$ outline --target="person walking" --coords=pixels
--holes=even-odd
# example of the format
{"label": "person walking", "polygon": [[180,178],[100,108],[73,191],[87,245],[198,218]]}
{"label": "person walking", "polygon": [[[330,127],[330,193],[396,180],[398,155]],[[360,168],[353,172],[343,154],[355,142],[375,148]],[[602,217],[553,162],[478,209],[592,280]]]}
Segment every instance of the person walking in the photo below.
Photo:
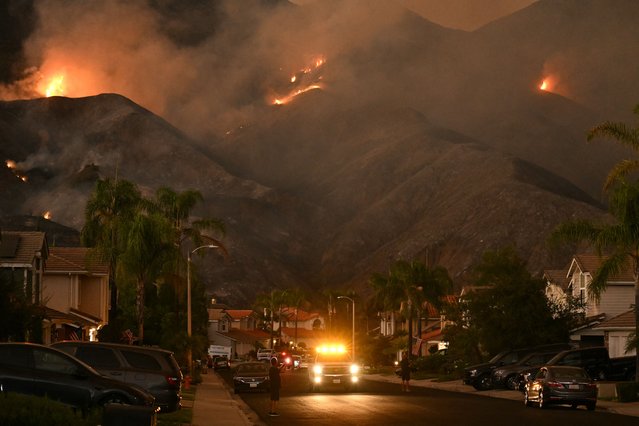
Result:
{"label": "person walking", "polygon": [[280,396],[281,381],[280,372],[281,367],[278,364],[278,359],[274,356],[271,360],[271,365],[269,369],[270,391],[270,407],[269,416],[279,416],[277,409],[278,404]]}
{"label": "person walking", "polygon": [[402,392],[410,392],[410,386],[409,388],[410,382],[410,360],[407,352],[402,352],[402,359],[400,362],[401,373],[402,387]]}

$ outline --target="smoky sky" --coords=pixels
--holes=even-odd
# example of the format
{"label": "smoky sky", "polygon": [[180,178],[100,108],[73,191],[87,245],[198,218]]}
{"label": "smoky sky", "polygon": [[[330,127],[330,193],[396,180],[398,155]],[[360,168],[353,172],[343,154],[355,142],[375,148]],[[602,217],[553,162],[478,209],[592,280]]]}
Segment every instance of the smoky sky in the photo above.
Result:
{"label": "smoky sky", "polygon": [[[222,134],[251,120],[276,98],[286,94],[287,85],[292,75],[310,66],[321,56],[330,72],[322,82],[327,91],[339,87],[340,82],[350,81],[351,98],[370,96],[370,86],[382,91],[388,79],[388,69],[362,71],[366,65],[349,58],[367,55],[392,32],[395,24],[406,15],[402,2],[416,10],[415,1],[323,0],[298,5],[284,0],[189,0],[105,0],[92,2],[81,0],[11,0],[13,11],[32,12],[32,17],[23,21],[19,34],[29,34],[22,42],[20,69],[14,82],[0,87],[0,99],[12,99],[42,96],[43,87],[52,76],[64,75],[64,95],[72,97],[88,96],[103,93],[119,93],[168,120],[179,128],[200,139]],[[433,2],[424,1],[422,13],[437,12]],[[504,1],[496,0],[490,4],[500,5],[492,14],[502,13]],[[451,17],[455,9],[451,7],[448,12]]]}

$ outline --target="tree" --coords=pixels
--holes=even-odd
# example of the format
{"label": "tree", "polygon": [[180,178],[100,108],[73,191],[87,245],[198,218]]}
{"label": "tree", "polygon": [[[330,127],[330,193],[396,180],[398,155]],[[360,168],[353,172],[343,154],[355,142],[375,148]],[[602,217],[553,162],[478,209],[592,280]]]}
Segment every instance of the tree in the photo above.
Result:
{"label": "tree", "polygon": [[255,303],[256,310],[263,312],[263,318],[264,324],[270,323],[270,326],[264,328],[269,329],[271,336],[269,345],[269,349],[273,349],[274,339],[274,323],[277,318],[280,324],[279,331],[281,338],[281,311],[287,302],[287,290],[277,290],[273,289],[270,293],[262,293],[257,295]]}
{"label": "tree", "polygon": [[[87,202],[85,209],[85,223],[81,232],[82,245],[93,248],[92,254],[107,262],[109,266],[109,278],[110,300],[109,323],[112,329],[118,329],[115,325],[118,314],[118,287],[116,279],[116,272],[118,268],[118,260],[124,249],[123,228],[137,213],[142,199],[140,192],[134,184],[125,180],[112,180],[107,178],[98,180],[94,189]],[[117,330],[112,330],[110,340],[118,340]]]}
{"label": "tree", "polygon": [[295,317],[294,322],[295,331],[294,340],[294,345],[297,346],[298,342],[298,337],[297,333],[298,329],[298,311],[301,307],[306,301],[306,296],[303,290],[299,288],[294,288],[289,290],[288,290],[286,295],[287,303],[290,307],[294,309],[294,313]]}
{"label": "tree", "polygon": [[[616,221],[610,224],[598,224],[584,220],[569,221],[561,224],[553,231],[550,238],[553,243],[564,241],[586,241],[593,245],[602,260],[600,268],[596,271],[588,288],[589,297],[596,301],[600,299],[607,286],[608,279],[619,273],[624,267],[631,266],[635,283],[634,287],[635,333],[639,330],[639,180],[630,177],[632,172],[639,170],[639,159],[625,159],[613,166],[604,183],[604,191],[609,194],[608,210]],[[608,137],[639,152],[639,127],[631,127],[623,123],[607,121],[591,129],[588,134],[589,141],[599,137]],[[636,338],[628,343],[627,349],[634,348],[639,354],[639,342]],[[637,373],[634,381],[639,382],[639,357],[637,357]],[[639,117],[639,104],[634,109],[635,114]]]}
{"label": "tree", "polygon": [[[213,218],[192,219],[192,211],[203,198],[199,191],[189,190],[178,192],[168,187],[161,187],[156,191],[154,199],[145,201],[145,207],[147,211],[156,213],[162,216],[169,222],[173,232],[173,243],[177,250],[182,251],[184,242],[189,242],[190,246],[186,250],[206,244],[213,244],[217,246],[224,256],[228,258],[228,253],[221,241],[204,232],[212,232],[224,235],[225,227],[221,220]],[[174,260],[166,265],[172,265],[172,268],[166,268],[163,280],[165,284],[173,285],[176,295],[180,295],[185,287],[185,260],[183,256],[176,256]],[[176,318],[181,318],[180,313],[185,311],[179,301],[186,299],[186,295],[181,296],[174,299],[174,309]],[[198,294],[194,294],[193,300],[198,300]],[[205,251],[200,251],[198,255],[203,255]],[[205,289],[202,287],[194,287],[193,289]],[[188,342],[191,347],[193,342]],[[199,318],[195,314],[193,318]],[[192,352],[197,353],[197,349]]]}
{"label": "tree", "polygon": [[453,307],[446,310],[447,318],[456,322],[455,326],[447,327],[444,331],[446,339],[450,342],[451,350],[458,353],[464,352],[464,358],[477,361],[484,352],[493,355],[503,350],[567,341],[568,337],[568,326],[564,319],[555,317],[545,295],[545,283],[543,279],[533,277],[526,268],[526,264],[511,247],[484,253],[481,263],[474,270],[474,280],[476,287],[470,291]]}
{"label": "tree", "polygon": [[412,330],[412,322],[416,313],[424,307],[424,303],[428,302],[437,307],[441,306],[441,299],[452,287],[452,281],[443,267],[429,268],[419,261],[407,261],[399,260],[392,265],[387,274],[374,273],[369,281],[375,292],[373,304],[386,311],[400,311],[406,319],[408,324],[408,332],[407,345],[410,355],[413,335]]}
{"label": "tree", "polygon": [[171,225],[163,216],[153,213],[149,214],[140,211],[126,227],[125,238],[126,244],[123,252],[120,257],[123,272],[135,278],[135,294],[136,320],[138,328],[138,338],[141,344],[144,340],[145,304],[145,297],[146,287],[151,284],[162,274],[164,266],[177,256],[179,252],[173,243],[173,229]]}

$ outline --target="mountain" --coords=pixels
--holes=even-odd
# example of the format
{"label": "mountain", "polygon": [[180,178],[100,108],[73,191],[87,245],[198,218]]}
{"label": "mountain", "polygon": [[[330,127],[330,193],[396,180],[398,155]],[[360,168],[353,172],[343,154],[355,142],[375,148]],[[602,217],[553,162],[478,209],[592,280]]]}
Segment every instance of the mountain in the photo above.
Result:
{"label": "mountain", "polygon": [[[336,110],[322,118],[312,114],[319,102],[331,102],[330,96],[319,92],[303,99],[296,109],[273,108],[261,123],[220,142],[212,156],[196,148],[197,144],[160,118],[119,95],[103,95],[81,99],[51,98],[0,103],[1,155],[16,162],[5,187],[19,187],[28,195],[23,203],[5,200],[0,206],[3,215],[50,210],[53,220],[79,228],[82,223],[83,207],[97,177],[116,175],[135,182],[148,193],[164,184],[178,190],[197,188],[206,200],[196,214],[222,218],[229,229],[224,241],[232,255],[229,261],[202,265],[211,291],[220,298],[238,302],[249,300],[251,294],[276,286],[299,285],[308,289],[347,286],[364,292],[369,273],[385,268],[394,258],[427,258],[449,268],[453,276],[462,281],[483,250],[515,244],[538,271],[551,260],[543,239],[554,225],[570,217],[600,217],[604,213],[588,195],[566,181],[530,163],[496,151],[454,131],[432,125],[418,112],[408,109],[391,109],[381,106],[358,110]],[[26,183],[16,176],[27,176]]]}
{"label": "mountain", "polygon": [[[97,178],[117,176],[137,183],[147,195],[160,186],[201,191],[205,201],[194,214],[221,218],[227,225],[228,261],[217,255],[198,265],[210,291],[228,304],[249,304],[256,292],[295,285],[317,292],[329,288],[369,293],[367,281],[372,272],[383,272],[397,259],[418,259],[447,267],[458,286],[471,281],[470,273],[485,251],[514,245],[533,271],[564,266],[571,248],[551,253],[544,241],[554,226],[569,218],[609,219],[600,201],[602,179],[615,162],[631,154],[610,142],[585,143],[586,131],[603,120],[628,117],[639,82],[629,76],[639,63],[637,29],[630,17],[639,15],[639,3],[627,0],[543,0],[472,32],[447,29],[386,2],[328,1],[300,7],[260,1],[259,13],[249,7],[228,9],[217,15],[215,31],[194,34],[170,33],[187,43],[173,65],[189,64],[187,77],[206,74],[206,78],[157,83],[152,72],[126,87],[140,86],[141,101],[121,93],[73,98],[58,97],[0,102],[0,155],[13,163],[0,170],[0,216],[39,215],[50,211],[52,220],[78,230],[82,227],[84,204]],[[284,71],[297,65],[300,58],[313,58],[291,76]],[[164,108],[156,107],[149,92],[162,98]],[[190,27],[171,22],[176,31]],[[548,82],[545,91],[538,87],[545,78]]]}

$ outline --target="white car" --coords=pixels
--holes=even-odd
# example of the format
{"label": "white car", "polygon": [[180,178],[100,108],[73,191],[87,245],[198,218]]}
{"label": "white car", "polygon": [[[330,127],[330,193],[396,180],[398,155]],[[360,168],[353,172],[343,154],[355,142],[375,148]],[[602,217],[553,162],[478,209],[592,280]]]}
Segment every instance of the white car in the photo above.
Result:
{"label": "white car", "polygon": [[276,357],[276,352],[272,349],[259,349],[257,352],[257,360],[260,361],[270,361],[271,358]]}

